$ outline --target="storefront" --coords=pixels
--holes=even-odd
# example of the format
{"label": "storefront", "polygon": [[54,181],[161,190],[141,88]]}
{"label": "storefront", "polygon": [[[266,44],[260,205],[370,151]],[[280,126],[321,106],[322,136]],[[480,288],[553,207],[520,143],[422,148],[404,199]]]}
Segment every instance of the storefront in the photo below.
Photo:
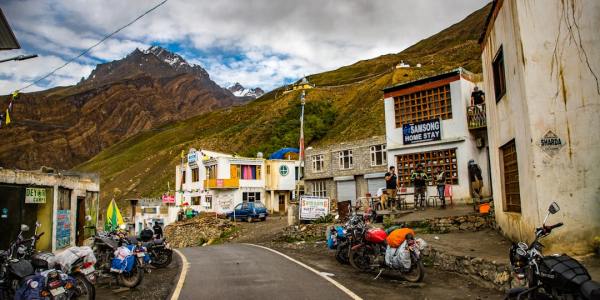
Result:
{"label": "storefront", "polygon": [[35,247],[39,250],[52,251],[75,245],[82,245],[84,240],[94,234],[97,220],[99,181],[96,175],[73,173],[64,174],[46,173],[30,171],[0,170],[0,225],[3,229],[3,233],[0,237],[0,249],[6,249],[12,240],[16,238],[20,228],[20,224],[27,224],[32,231],[25,236],[30,236],[36,228],[36,222],[42,225],[36,229],[38,233],[45,232]]}

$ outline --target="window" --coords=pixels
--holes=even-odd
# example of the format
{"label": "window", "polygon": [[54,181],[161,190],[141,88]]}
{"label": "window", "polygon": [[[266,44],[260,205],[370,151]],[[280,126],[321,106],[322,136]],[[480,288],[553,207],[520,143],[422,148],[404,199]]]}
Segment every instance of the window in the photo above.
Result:
{"label": "window", "polygon": [[143,207],[142,210],[142,215],[147,214],[157,214],[157,208],[155,207]]}
{"label": "window", "polygon": [[195,196],[197,197],[191,197],[191,205],[200,205],[200,201],[201,197],[199,196]]}
{"label": "window", "polygon": [[199,180],[199,168],[194,168],[192,169],[191,170],[192,178],[192,182],[198,182]]}
{"label": "window", "polygon": [[312,166],[313,172],[320,172],[324,170],[324,157],[321,153],[321,155],[316,155],[312,156]]}
{"label": "window", "polygon": [[243,202],[260,202],[261,200],[261,193],[259,192],[243,192]]}
{"label": "window", "polygon": [[236,165],[237,173],[237,178],[247,180],[260,180],[261,178],[261,166],[251,165]]}
{"label": "window", "polygon": [[295,169],[295,179],[296,181],[300,179],[299,170],[300,168],[296,166]]}
{"label": "window", "polygon": [[269,175],[270,175],[270,170],[271,168],[270,167],[272,166],[268,165],[266,167],[266,174]]}
{"label": "window", "polygon": [[317,181],[313,182],[313,195],[316,196],[325,197],[327,196],[326,187],[326,181],[320,180],[321,181]]}
{"label": "window", "polygon": [[57,202],[58,206],[57,210],[70,210],[71,208],[71,190],[67,189],[65,189],[61,187],[58,191],[58,200]]}
{"label": "window", "polygon": [[521,212],[520,188],[519,185],[519,176],[517,160],[517,155],[515,142],[513,139],[512,141],[501,147],[501,154],[503,161],[503,176],[504,184],[503,182],[504,190],[504,210],[511,212]]}
{"label": "window", "polygon": [[407,187],[412,185],[410,178],[417,165],[422,163],[423,167],[423,171],[432,179],[436,172],[436,168],[438,167],[446,172],[446,183],[456,185],[458,184],[458,173],[457,164],[456,149],[446,149],[435,151],[425,152],[408,154],[396,156],[397,162],[398,178],[401,184]]}
{"label": "window", "polygon": [[371,159],[371,166],[376,166],[385,165],[387,162],[387,160],[386,145],[376,145],[370,147]]}
{"label": "window", "polygon": [[496,103],[505,95],[506,91],[505,66],[504,65],[503,50],[501,46],[492,63],[493,71],[494,88]]}
{"label": "window", "polygon": [[212,195],[206,195],[205,198],[205,205],[207,209],[212,209]]}
{"label": "window", "polygon": [[340,169],[349,169],[353,167],[353,151],[351,150],[343,150],[339,152],[339,165]]}
{"label": "window", "polygon": [[206,171],[207,179],[217,179],[217,166],[215,165],[211,165],[213,166],[208,166],[206,167]]}
{"label": "window", "polygon": [[182,184],[185,184],[186,182],[186,172],[184,169],[182,172]]}
{"label": "window", "polygon": [[394,100],[396,128],[401,128],[403,124],[407,124],[427,120],[438,118],[445,119],[451,119],[452,115],[451,96],[449,83],[442,86],[405,95],[398,96]]}
{"label": "window", "polygon": [[255,208],[265,208],[265,207],[262,203],[258,202],[257,202],[254,204]]}

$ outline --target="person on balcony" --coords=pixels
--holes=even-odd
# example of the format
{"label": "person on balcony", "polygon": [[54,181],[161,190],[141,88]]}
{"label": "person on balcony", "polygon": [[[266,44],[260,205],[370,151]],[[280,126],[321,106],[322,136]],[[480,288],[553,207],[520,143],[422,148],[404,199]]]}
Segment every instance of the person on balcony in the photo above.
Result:
{"label": "person on balcony", "polygon": [[479,108],[483,108],[482,107],[485,102],[485,93],[481,90],[479,90],[478,86],[475,86],[473,91],[471,95],[471,106],[475,106]]}
{"label": "person on balcony", "polygon": [[476,86],[475,86],[473,91],[471,95],[471,103],[472,117],[470,122],[472,122],[471,126],[481,126],[485,124],[485,107],[484,109],[485,101],[485,93]]}

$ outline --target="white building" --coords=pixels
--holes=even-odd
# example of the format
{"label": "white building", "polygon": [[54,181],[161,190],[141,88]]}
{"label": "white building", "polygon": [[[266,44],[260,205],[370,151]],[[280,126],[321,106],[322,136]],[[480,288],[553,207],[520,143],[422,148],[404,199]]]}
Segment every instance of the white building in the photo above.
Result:
{"label": "white building", "polygon": [[265,161],[266,167],[266,179],[265,184],[266,192],[264,204],[270,212],[285,213],[291,201],[297,201],[297,199],[293,199],[295,196],[295,191],[298,183],[301,177],[300,164],[299,160],[270,159]]}
{"label": "white building", "polygon": [[591,252],[593,238],[600,236],[600,171],[597,167],[600,161],[600,43],[598,32],[600,25],[600,2],[595,0],[569,1],[495,1],[486,25],[486,30],[481,38],[484,88],[488,95],[489,139],[496,218],[497,223],[508,236],[516,240],[532,240],[535,226],[541,226],[548,205],[555,200],[562,210],[550,219],[551,224],[561,221],[566,224],[544,240],[548,251],[582,253]]}
{"label": "white building", "polygon": [[[457,69],[450,72],[389,87],[384,90],[385,119],[388,166],[395,166],[400,183],[407,187],[412,185],[410,177],[417,164],[423,164],[425,170],[432,179],[437,166],[447,171],[447,183],[452,185],[453,202],[471,198],[468,170],[468,161],[473,159],[482,169],[484,187],[483,196],[491,194],[490,186],[485,127],[485,118],[473,124],[467,113],[470,102],[471,93],[476,85],[472,74],[462,69]],[[435,186],[429,185],[428,195],[438,195]],[[413,192],[413,188],[409,188],[408,192]]]}

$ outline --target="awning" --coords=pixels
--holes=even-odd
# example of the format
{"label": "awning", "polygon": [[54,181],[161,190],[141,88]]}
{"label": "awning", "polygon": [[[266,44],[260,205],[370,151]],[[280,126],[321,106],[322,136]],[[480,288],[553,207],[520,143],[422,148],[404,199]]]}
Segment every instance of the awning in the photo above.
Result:
{"label": "awning", "polygon": [[384,178],[385,177],[385,173],[383,172],[379,172],[381,173],[375,173],[365,174],[364,177],[366,179],[380,178]]}

